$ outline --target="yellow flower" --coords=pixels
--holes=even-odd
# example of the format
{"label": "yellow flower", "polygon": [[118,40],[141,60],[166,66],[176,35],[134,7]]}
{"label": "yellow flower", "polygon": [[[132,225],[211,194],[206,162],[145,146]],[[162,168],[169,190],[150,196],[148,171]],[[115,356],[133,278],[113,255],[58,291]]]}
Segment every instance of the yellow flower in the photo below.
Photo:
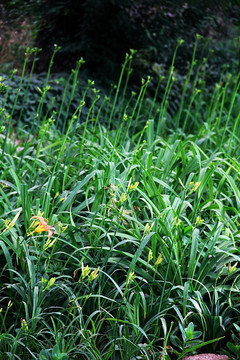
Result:
{"label": "yellow flower", "polygon": [[190,182],[189,185],[191,189],[190,192],[190,196],[193,192],[197,191],[197,190],[201,184],[201,181],[197,182],[193,183],[195,182]]}
{"label": "yellow flower", "polygon": [[153,223],[149,225],[147,222],[144,229],[144,234],[142,235],[146,236],[151,230],[154,225],[154,221]]}
{"label": "yellow flower", "polygon": [[85,267],[83,262],[81,266],[82,268],[82,277],[83,279],[88,276],[91,271],[88,265]]}
{"label": "yellow flower", "polygon": [[56,234],[56,229],[52,226],[48,225],[48,220],[43,218],[42,216],[34,216],[29,220],[35,219],[39,220],[39,224],[33,232],[42,232],[47,231],[48,233],[48,240],[53,234],[53,229]]}
{"label": "yellow flower", "polygon": [[227,269],[228,275],[229,275],[236,271],[238,263],[237,261],[232,267],[231,263],[229,263]]}
{"label": "yellow flower", "polygon": [[26,333],[28,331],[28,327],[27,323],[25,319],[21,319],[21,329],[23,333]]}
{"label": "yellow flower", "polygon": [[197,226],[201,225],[204,221],[204,219],[203,219],[199,216],[197,216],[195,224]]}
{"label": "yellow flower", "polygon": [[160,254],[157,259],[154,265],[156,266],[160,264],[161,264],[162,260],[163,262],[163,258],[162,254]]}
{"label": "yellow flower", "polygon": [[127,194],[123,193],[120,198],[119,202],[122,203],[126,201],[127,199],[126,195]]}
{"label": "yellow flower", "polygon": [[16,214],[14,218],[10,223],[10,220],[8,219],[6,220],[4,225],[6,226],[4,230],[3,229],[3,233],[13,228],[21,212],[21,210],[19,210],[17,214]]}
{"label": "yellow flower", "polygon": [[148,259],[147,263],[149,264],[150,262],[153,258],[153,254],[151,249],[150,248],[148,255]]}
{"label": "yellow flower", "polygon": [[136,276],[134,272],[130,272],[128,276],[127,277],[126,284],[126,288],[129,284],[130,283],[134,280],[135,276]]}
{"label": "yellow flower", "polygon": [[130,178],[127,189],[127,192],[131,192],[135,190],[136,190],[137,186],[138,188],[139,182],[135,182],[134,184],[130,183],[132,182],[132,178]]}
{"label": "yellow flower", "polygon": [[92,281],[98,277],[99,273],[99,266],[97,269],[93,270],[89,276],[88,280],[89,282]]}
{"label": "yellow flower", "polygon": [[47,290],[55,283],[56,279],[57,278],[50,278],[50,280],[45,279],[47,278],[42,278],[41,280],[43,287],[43,291],[46,291]]}

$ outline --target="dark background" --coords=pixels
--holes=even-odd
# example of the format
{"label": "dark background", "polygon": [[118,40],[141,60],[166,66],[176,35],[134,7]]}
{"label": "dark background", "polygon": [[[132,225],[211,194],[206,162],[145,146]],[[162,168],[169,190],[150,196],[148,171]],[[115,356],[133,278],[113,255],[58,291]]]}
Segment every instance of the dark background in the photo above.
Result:
{"label": "dark background", "polygon": [[[197,33],[203,36],[205,40],[201,41],[198,47],[197,57],[208,56],[209,49],[214,49],[214,56],[211,56],[208,65],[212,73],[220,71],[222,64],[227,63],[236,71],[239,61],[239,38],[240,0],[229,1],[209,0],[194,1],[142,0],[64,0],[37,0],[31,1],[13,0],[1,2],[1,35],[0,50],[3,56],[10,50],[14,53],[10,59],[5,59],[5,66],[8,60],[9,64],[5,69],[22,61],[22,52],[24,45],[36,46],[41,48],[36,64],[35,71],[40,72],[46,71],[53,51],[53,43],[62,46],[55,59],[53,71],[57,72],[68,71],[75,66],[76,61],[82,56],[86,62],[85,67],[91,76],[107,81],[114,81],[118,78],[121,64],[130,48],[138,50],[134,60],[135,76],[132,80],[137,82],[144,75],[153,73],[155,64],[169,67],[178,38],[184,39],[184,43],[179,51],[175,67],[179,73],[186,73],[186,69],[191,61],[192,52]],[[10,28],[15,35],[15,48],[10,34],[6,35]],[[16,38],[22,36],[21,40]]]}

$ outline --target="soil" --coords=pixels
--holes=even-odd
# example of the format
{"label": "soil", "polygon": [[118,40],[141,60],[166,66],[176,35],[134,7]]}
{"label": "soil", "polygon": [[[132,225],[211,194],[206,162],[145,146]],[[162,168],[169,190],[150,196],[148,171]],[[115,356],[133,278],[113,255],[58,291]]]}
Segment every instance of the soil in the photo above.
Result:
{"label": "soil", "polygon": [[229,357],[226,355],[218,355],[210,353],[205,353],[207,354],[200,354],[186,357],[182,360],[229,360]]}

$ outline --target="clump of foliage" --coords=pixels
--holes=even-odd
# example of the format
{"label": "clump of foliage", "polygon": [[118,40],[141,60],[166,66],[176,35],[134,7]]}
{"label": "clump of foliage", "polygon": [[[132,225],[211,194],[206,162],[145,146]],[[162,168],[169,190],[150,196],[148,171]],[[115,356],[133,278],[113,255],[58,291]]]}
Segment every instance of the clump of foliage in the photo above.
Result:
{"label": "clump of foliage", "polygon": [[[10,86],[14,73],[8,83],[1,82],[3,101],[1,112],[0,260],[1,327],[0,358],[28,360],[115,359],[178,359],[199,349],[218,352],[230,343],[237,347],[230,333],[239,325],[239,240],[239,209],[240,205],[239,178],[240,165],[239,160],[239,76],[223,73],[210,95],[204,92],[204,74],[199,67],[188,94],[193,64],[186,77],[177,113],[171,113],[169,99],[174,80],[173,61],[164,92],[159,102],[159,86],[152,100],[145,97],[150,78],[144,79],[138,93],[128,94],[127,87],[133,56],[132,52],[126,56],[118,84],[107,97],[100,98],[94,83],[89,81],[71,116],[68,107],[69,103],[62,102],[58,108],[44,107],[44,100],[51,82],[50,68],[46,76],[44,88],[40,88],[38,106],[30,127],[17,117],[27,97],[20,97],[23,74],[11,108],[7,113],[6,107],[11,95]],[[86,114],[81,115],[88,95],[92,91],[94,96]],[[59,128],[58,115],[62,111],[69,114]],[[77,80],[81,59],[72,74]],[[179,40],[174,58],[182,42]],[[20,126],[12,127],[14,119]]]}

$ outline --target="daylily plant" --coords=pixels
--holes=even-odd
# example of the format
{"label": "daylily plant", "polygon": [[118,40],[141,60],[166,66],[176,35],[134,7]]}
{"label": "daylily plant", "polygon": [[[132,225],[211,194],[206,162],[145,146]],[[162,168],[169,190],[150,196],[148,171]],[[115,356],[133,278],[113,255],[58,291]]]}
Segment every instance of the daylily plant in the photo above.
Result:
{"label": "daylily plant", "polygon": [[39,223],[35,230],[32,232],[42,232],[47,231],[48,233],[48,239],[53,235],[53,231],[52,231],[53,229],[55,234],[56,233],[56,229],[53,226],[49,225],[48,224],[48,220],[43,218],[42,216],[34,216],[29,220],[35,219],[39,220]]}

